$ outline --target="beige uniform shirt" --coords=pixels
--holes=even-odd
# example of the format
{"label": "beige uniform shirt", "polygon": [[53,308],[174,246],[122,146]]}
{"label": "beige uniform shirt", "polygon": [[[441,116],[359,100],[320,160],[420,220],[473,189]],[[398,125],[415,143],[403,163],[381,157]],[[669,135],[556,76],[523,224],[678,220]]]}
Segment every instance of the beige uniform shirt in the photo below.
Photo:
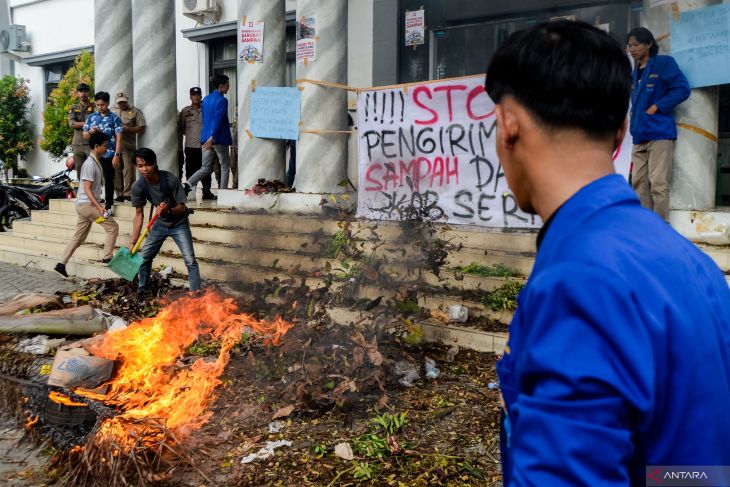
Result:
{"label": "beige uniform shirt", "polygon": [[196,109],[191,105],[183,108],[180,113],[178,123],[179,132],[183,134],[185,138],[184,143],[184,147],[194,148],[198,148],[202,147],[201,141],[202,123],[202,109]]}
{"label": "beige uniform shirt", "polygon": [[[77,103],[71,106],[67,116],[69,125],[71,128],[75,122],[86,122],[87,117],[95,111],[95,106],[92,102],[86,103],[88,104]],[[83,128],[74,129],[72,144],[75,147],[83,147],[88,149],[88,142],[83,139]]]}
{"label": "beige uniform shirt", "polygon": [[[126,110],[121,110],[116,106],[111,110],[120,117],[123,123],[124,127],[139,127],[146,126],[146,122],[142,111],[130,105]],[[137,146],[136,141],[138,135],[134,133],[124,132],[122,135],[122,139],[123,151],[127,151],[136,150]]]}

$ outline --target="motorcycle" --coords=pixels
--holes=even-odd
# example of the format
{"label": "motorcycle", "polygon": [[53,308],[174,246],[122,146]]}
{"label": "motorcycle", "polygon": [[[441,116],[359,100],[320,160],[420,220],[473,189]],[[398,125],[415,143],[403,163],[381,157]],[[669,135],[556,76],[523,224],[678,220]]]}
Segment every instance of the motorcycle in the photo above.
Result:
{"label": "motorcycle", "polygon": [[50,199],[67,198],[75,198],[75,192],[69,176],[71,170],[67,169],[54,174],[48,178],[38,179],[37,181],[47,183],[42,185],[0,185],[0,231],[10,231],[14,221],[29,217],[32,210],[39,210],[48,209]]}

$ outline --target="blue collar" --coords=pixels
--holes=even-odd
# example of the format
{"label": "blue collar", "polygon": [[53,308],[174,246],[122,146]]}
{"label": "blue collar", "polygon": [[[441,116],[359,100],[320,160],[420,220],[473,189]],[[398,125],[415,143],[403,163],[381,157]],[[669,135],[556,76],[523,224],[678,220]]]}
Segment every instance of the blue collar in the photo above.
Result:
{"label": "blue collar", "polygon": [[634,191],[628,184],[623,176],[616,174],[611,174],[598,179],[586,185],[568,199],[550,219],[550,226],[545,233],[543,242],[540,250],[550,247],[552,243],[557,242],[559,238],[579,228],[583,223],[597,212],[613,205],[629,202],[633,202],[640,206],[639,199]]}

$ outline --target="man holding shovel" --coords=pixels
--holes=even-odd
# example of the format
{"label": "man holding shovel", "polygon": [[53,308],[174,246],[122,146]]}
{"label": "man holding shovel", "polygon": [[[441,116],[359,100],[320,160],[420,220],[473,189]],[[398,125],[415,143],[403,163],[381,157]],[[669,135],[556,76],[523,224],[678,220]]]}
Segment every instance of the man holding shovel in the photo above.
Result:
{"label": "man holding shovel", "polygon": [[68,278],[66,265],[75,251],[86,239],[93,223],[98,223],[104,228],[106,235],[102,263],[108,263],[111,259],[119,228],[117,224],[109,214],[105,214],[105,209],[99,202],[101,195],[101,189],[104,182],[103,172],[100,160],[106,153],[108,149],[108,137],[102,132],[95,132],[89,135],[90,155],[83,164],[80,174],[80,182],[78,191],[76,208],[78,219],[75,232],[68,244],[59,262],[53,269],[64,278]]}
{"label": "man holding shovel", "polygon": [[179,248],[188,271],[189,287],[191,291],[200,290],[200,280],[199,267],[195,256],[188,216],[190,212],[186,206],[186,196],[178,177],[169,172],[158,170],[156,154],[150,148],[141,148],[135,152],[136,167],[142,177],[136,181],[132,187],[132,205],[136,209],[130,246],[131,250],[137,241],[141,232],[144,218],[144,208],[147,201],[156,207],[159,215],[156,221],[152,224],[148,238],[141,250],[142,262],[138,275],[139,279],[138,290],[144,292],[151,272],[152,261],[159,252],[166,238],[171,237]]}

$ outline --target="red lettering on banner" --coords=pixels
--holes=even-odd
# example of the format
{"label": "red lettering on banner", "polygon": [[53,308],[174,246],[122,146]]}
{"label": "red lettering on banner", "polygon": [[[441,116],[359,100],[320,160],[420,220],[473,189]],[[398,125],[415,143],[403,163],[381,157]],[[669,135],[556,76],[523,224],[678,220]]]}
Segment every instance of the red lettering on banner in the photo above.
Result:
{"label": "red lettering on banner", "polygon": [[470,118],[474,120],[482,120],[488,118],[494,114],[494,110],[484,115],[475,115],[472,109],[472,104],[475,98],[480,95],[483,94],[488,96],[485,89],[483,85],[479,85],[471,90],[467,97],[466,106],[467,113]]}
{"label": "red lettering on banner", "polygon": [[391,183],[394,190],[405,185],[408,177],[412,180],[413,191],[421,192],[422,181],[428,181],[429,188],[448,186],[454,184],[458,184],[459,178],[459,164],[458,157],[444,156],[437,156],[432,160],[425,157],[419,157],[409,161],[399,160],[397,170],[394,162],[382,164],[376,163],[371,165],[367,170],[365,176],[367,183],[364,189],[368,192],[386,191],[390,189]]}
{"label": "red lettering on banner", "polygon": [[438,115],[436,111],[423,104],[419,99],[419,95],[424,92],[427,95],[429,99],[432,99],[432,95],[429,87],[425,86],[419,86],[413,90],[413,100],[416,105],[420,108],[424,109],[432,114],[432,118],[428,120],[416,120],[415,123],[419,125],[428,125],[436,123],[438,120]]}
{"label": "red lettering on banner", "polygon": [[383,188],[379,181],[378,181],[372,177],[374,171],[382,169],[382,166],[378,163],[372,165],[367,169],[366,176],[366,181],[373,184],[375,186],[366,186],[365,189],[367,191],[381,191]]}
{"label": "red lettering on banner", "polygon": [[435,92],[439,92],[444,91],[446,92],[449,120],[450,122],[453,121],[453,109],[452,96],[451,92],[455,90],[459,91],[463,91],[467,89],[467,85],[448,85],[444,86],[441,86],[434,89]]}

